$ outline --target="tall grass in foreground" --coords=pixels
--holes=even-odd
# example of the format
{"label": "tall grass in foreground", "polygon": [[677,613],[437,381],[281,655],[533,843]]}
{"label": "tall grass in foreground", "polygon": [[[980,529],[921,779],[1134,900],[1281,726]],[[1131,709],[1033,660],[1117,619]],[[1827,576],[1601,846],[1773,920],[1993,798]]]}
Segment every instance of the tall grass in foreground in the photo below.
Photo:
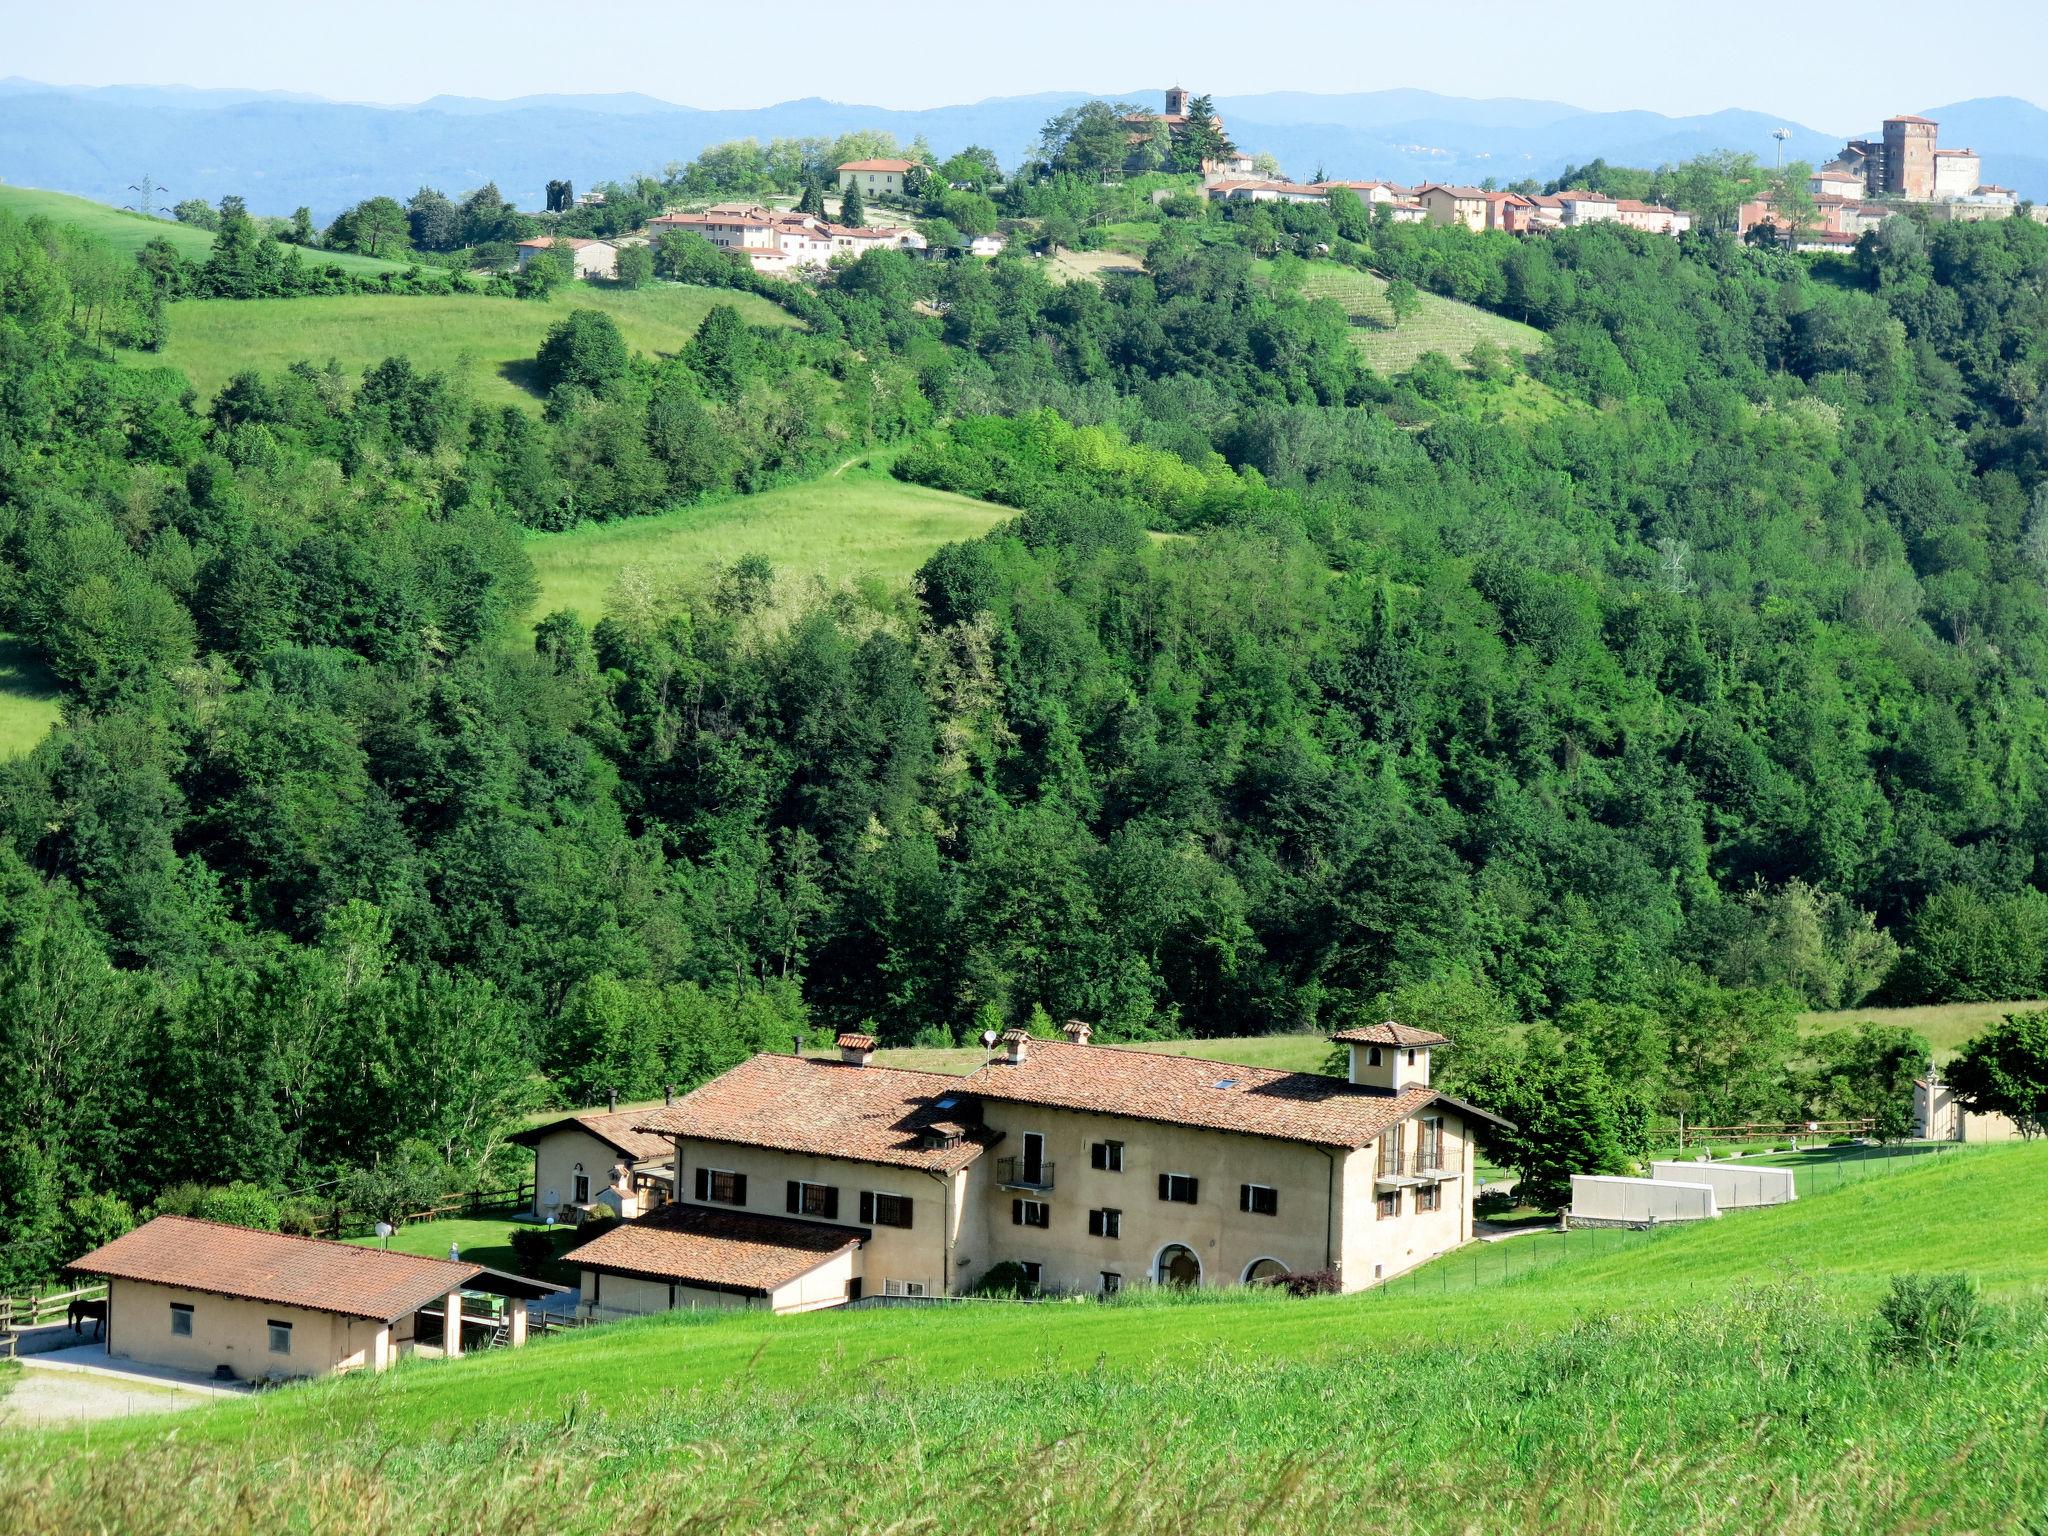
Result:
{"label": "tall grass in foreground", "polygon": [[1880,1347],[1891,1332],[1869,1309],[1845,1313],[1805,1280],[1734,1292],[1708,1307],[1588,1320],[1542,1338],[1508,1337],[1495,1346],[1338,1348],[1312,1360],[1272,1358],[1242,1347],[1141,1371],[1108,1366],[936,1383],[898,1362],[825,1362],[811,1387],[766,1391],[747,1374],[614,1412],[594,1392],[544,1412],[460,1422],[424,1434],[384,1431],[373,1416],[331,1438],[308,1424],[290,1438],[194,1449],[168,1427],[154,1448],[82,1448],[54,1463],[18,1442],[8,1450],[0,1530],[401,1532],[823,1531],[828,1530],[1363,1533],[1396,1531],[1777,1532],[2036,1530],[2048,1507],[2048,1420],[2037,1385],[2048,1368],[2048,1331],[2039,1302],[1988,1309],[1966,1348],[1905,1359]]}

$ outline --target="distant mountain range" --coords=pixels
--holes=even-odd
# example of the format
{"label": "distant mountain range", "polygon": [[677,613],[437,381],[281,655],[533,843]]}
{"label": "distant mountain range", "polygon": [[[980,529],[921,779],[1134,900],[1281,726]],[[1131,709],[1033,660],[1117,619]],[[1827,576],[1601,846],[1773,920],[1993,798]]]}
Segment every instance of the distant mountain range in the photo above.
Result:
{"label": "distant mountain range", "polygon": [[[943,155],[971,143],[987,145],[1009,166],[1020,160],[1049,116],[1089,98],[1083,93],[1055,92],[907,112],[806,98],[757,109],[701,110],[640,94],[531,96],[501,101],[444,95],[409,107],[351,104],[290,93],[146,86],[58,87],[12,77],[0,80],[0,179],[120,203],[145,172],[177,198],[241,194],[260,213],[285,213],[304,203],[323,221],[363,197],[384,193],[404,198],[422,184],[456,195],[489,179],[521,206],[538,207],[547,180],[565,176],[579,187],[690,158],[710,144],[745,137],[832,135],[858,128],[884,128],[906,142],[921,134]],[[1820,161],[1834,154],[1843,138],[1749,110],[1675,118],[1651,112],[1591,112],[1558,101],[1454,98],[1416,89],[1336,95],[1283,92],[1216,99],[1233,138],[1248,151],[1270,151],[1295,176],[1384,177],[1401,181],[1548,178],[1597,156],[1621,164],[1653,165],[1720,148],[1774,155],[1773,129],[1787,127],[1786,157]],[[1941,143],[1978,149],[1987,180],[2048,200],[2048,111],[2017,98],[1990,98],[1919,110],[1942,123]],[[1161,92],[1135,89],[1116,99],[1154,104]]]}

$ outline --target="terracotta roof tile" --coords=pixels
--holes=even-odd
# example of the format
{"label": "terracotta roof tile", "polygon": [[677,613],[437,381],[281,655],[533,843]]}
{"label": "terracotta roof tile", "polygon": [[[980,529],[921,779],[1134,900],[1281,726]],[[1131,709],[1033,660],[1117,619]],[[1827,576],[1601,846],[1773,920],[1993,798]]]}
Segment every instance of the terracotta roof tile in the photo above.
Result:
{"label": "terracotta roof tile", "polygon": [[965,1079],[956,1076],[783,1055],[758,1055],[687,1094],[672,1107],[641,1112],[640,1129],[654,1133],[913,1168],[953,1171],[971,1164],[993,1140],[982,1131],[954,1146],[925,1146],[925,1130],[938,1121],[959,1120],[974,1096]]}
{"label": "terracotta roof tile", "polygon": [[597,1271],[681,1283],[751,1295],[764,1295],[868,1239],[868,1230],[672,1202],[643,1217],[618,1225],[568,1254],[567,1263]]}
{"label": "terracotta roof tile", "polygon": [[915,162],[899,159],[878,158],[844,163],[837,168],[842,171],[881,172],[905,173],[914,167]]}
{"label": "terracotta roof tile", "polygon": [[637,1130],[637,1123],[646,1117],[647,1110],[612,1112],[587,1112],[568,1116],[526,1129],[507,1138],[512,1143],[531,1146],[548,1135],[566,1129],[579,1129],[608,1144],[635,1162],[671,1154],[674,1146],[668,1139]]}
{"label": "terracotta roof tile", "polygon": [[482,1266],[312,1238],[261,1231],[193,1218],[167,1215],[158,1217],[71,1263],[68,1272],[155,1283],[175,1288],[391,1322],[488,1273]]}
{"label": "terracotta roof tile", "polygon": [[1448,1038],[1442,1034],[1392,1021],[1386,1021],[1375,1025],[1355,1027],[1333,1033],[1330,1037],[1335,1042],[1404,1046],[1443,1045],[1449,1043]]}
{"label": "terracotta roof tile", "polygon": [[1023,1063],[993,1063],[965,1078],[967,1090],[982,1097],[1340,1147],[1360,1147],[1373,1141],[1388,1127],[1444,1096],[1424,1086],[1395,1093],[1352,1085],[1342,1079],[1318,1073],[1288,1072],[1112,1047],[1035,1040]]}

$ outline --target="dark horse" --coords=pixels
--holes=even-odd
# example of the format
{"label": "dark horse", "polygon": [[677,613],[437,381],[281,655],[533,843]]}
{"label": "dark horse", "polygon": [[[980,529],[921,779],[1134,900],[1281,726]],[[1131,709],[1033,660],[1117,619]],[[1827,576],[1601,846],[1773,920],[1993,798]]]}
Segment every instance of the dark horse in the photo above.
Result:
{"label": "dark horse", "polygon": [[105,1323],[108,1315],[108,1303],[107,1299],[91,1300],[75,1297],[69,1305],[68,1316],[70,1326],[74,1332],[83,1332],[82,1324],[89,1321],[95,1324],[95,1337],[103,1340]]}

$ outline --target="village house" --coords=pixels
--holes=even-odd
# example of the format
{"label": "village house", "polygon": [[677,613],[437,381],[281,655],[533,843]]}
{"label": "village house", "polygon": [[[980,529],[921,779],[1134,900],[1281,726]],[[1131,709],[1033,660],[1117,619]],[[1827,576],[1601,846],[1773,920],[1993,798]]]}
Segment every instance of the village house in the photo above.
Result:
{"label": "village house", "polygon": [[806,270],[822,270],[835,255],[858,256],[872,249],[923,250],[927,242],[915,229],[889,226],[853,227],[838,225],[812,215],[772,211],[750,204],[718,204],[700,213],[665,214],[649,220],[649,231],[656,239],[667,230],[693,230],[718,247],[748,261],[756,271],[774,275],[794,275]]}
{"label": "village house", "polygon": [[1476,188],[1430,183],[1415,189],[1413,200],[1422,205],[1426,211],[1429,222],[1439,225],[1461,224],[1476,233],[1487,229],[1488,206],[1485,193]]}
{"label": "village house", "polygon": [[[1190,112],[1191,94],[1183,87],[1176,85],[1165,92],[1163,113],[1132,112],[1126,115],[1128,155],[1124,170],[1134,172],[1145,170],[1144,149],[1154,138],[1158,125],[1163,125],[1169,140],[1176,145],[1186,136],[1193,122]],[[1200,168],[1206,180],[1253,177],[1256,170],[1254,157],[1241,149],[1234,148],[1225,156],[1204,160]],[[1219,135],[1224,133],[1224,122],[1221,116],[1212,112],[1210,120]]]}
{"label": "village house", "polygon": [[[514,1348],[526,1342],[529,1302],[559,1293],[562,1288],[467,1263],[169,1215],[159,1216],[67,1265],[66,1274],[107,1280],[110,1293],[103,1335],[108,1356],[197,1374],[245,1380],[290,1379],[359,1370],[379,1371],[418,1350],[448,1354],[447,1338],[462,1339],[464,1326],[485,1328]],[[499,1298],[503,1318],[464,1314],[465,1292]],[[441,1344],[421,1342],[421,1318]]]}
{"label": "village house", "polygon": [[633,1129],[645,1111],[575,1114],[526,1129],[507,1138],[511,1143],[532,1148],[535,1158],[533,1215],[538,1219],[577,1222],[600,1216],[636,1217],[654,1209],[672,1197],[672,1144],[665,1138]]}
{"label": "village house", "polygon": [[2019,1127],[2006,1115],[1969,1110],[1958,1101],[1952,1088],[1942,1080],[1938,1068],[1914,1082],[1914,1136],[1922,1140],[1978,1143],[2011,1141],[2022,1138]]}
{"label": "village house", "polygon": [[524,271],[534,259],[559,247],[567,250],[572,263],[574,276],[581,278],[611,278],[616,276],[617,248],[607,241],[577,237],[538,237],[518,242],[516,249],[519,270]]}
{"label": "village house", "polygon": [[906,159],[876,158],[844,163],[838,167],[838,186],[842,195],[857,182],[864,197],[871,199],[878,197],[900,201],[906,196],[906,179],[918,163]]}
{"label": "village house", "polygon": [[1328,190],[1320,185],[1305,185],[1260,178],[1237,179],[1233,178],[1207,183],[1204,194],[1210,201],[1249,202],[1279,202],[1299,204],[1328,203]]}
{"label": "village house", "polygon": [[802,1310],[873,1296],[958,1295],[1003,1263],[1045,1291],[1102,1295],[1139,1283],[1215,1286],[1261,1283],[1287,1274],[1329,1272],[1342,1290],[1363,1289],[1470,1238],[1474,1123],[1493,1118],[1430,1087],[1430,1059],[1445,1037],[1391,1022],[1337,1034],[1350,1060],[1346,1079],[1090,1045],[1088,1026],[1074,1021],[1057,1042],[1010,1031],[982,1070],[960,1077],[874,1066],[872,1037],[842,1034],[837,1060],[761,1054],[640,1121],[642,1130],[674,1139],[677,1201],[575,1251],[593,1316],[707,1305]]}

